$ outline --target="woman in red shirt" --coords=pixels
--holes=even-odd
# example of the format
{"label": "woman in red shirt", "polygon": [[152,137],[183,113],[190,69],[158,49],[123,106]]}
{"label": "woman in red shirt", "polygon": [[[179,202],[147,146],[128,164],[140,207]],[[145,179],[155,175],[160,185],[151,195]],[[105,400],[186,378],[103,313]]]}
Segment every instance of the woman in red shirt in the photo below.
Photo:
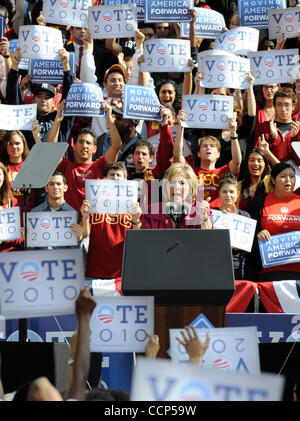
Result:
{"label": "woman in red shirt", "polygon": [[[257,219],[257,238],[261,241],[269,241],[273,235],[281,234],[289,232],[300,231],[300,204],[299,195],[294,194],[294,190],[296,177],[294,168],[288,163],[281,162],[273,167],[271,174],[271,181],[273,185],[273,191],[267,194],[261,203],[253,201],[252,209],[248,209],[251,217]],[[299,279],[300,269],[300,263],[291,263],[289,264],[275,266],[258,270],[258,281],[277,280]]]}

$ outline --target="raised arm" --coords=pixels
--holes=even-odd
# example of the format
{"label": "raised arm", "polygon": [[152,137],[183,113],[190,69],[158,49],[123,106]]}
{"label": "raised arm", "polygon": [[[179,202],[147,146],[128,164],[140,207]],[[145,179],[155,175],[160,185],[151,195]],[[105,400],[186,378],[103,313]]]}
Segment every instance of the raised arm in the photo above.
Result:
{"label": "raised arm", "polygon": [[202,365],[203,357],[209,345],[210,339],[209,335],[207,332],[205,342],[202,342],[199,338],[196,330],[193,325],[191,328],[185,327],[185,331],[181,331],[182,339],[177,337],[176,338],[179,343],[184,346],[184,347],[189,357],[190,364],[191,363]]}
{"label": "raised arm", "polygon": [[108,129],[109,129],[110,134],[111,138],[111,145],[105,154],[105,159],[107,164],[114,162],[117,160],[119,152],[121,148],[122,144],[122,140],[115,124],[115,120],[112,114],[112,109],[110,105],[105,101],[103,101],[103,105],[105,110],[107,114],[106,120]]}
{"label": "raised arm", "polygon": [[184,131],[184,127],[182,126],[182,122],[186,120],[186,114],[184,110],[180,110],[177,116],[178,124],[178,126],[176,134],[174,143],[173,152],[174,163],[185,163],[185,159],[183,155],[183,145]]}
{"label": "raised arm", "polygon": [[67,396],[68,399],[75,399],[79,401],[84,401],[86,393],[86,385],[90,364],[90,319],[93,311],[96,305],[96,302],[91,295],[88,287],[82,287],[75,304],[75,309],[77,317],[77,339],[74,360],[72,380]]}
{"label": "raised arm", "polygon": [[80,224],[82,228],[83,232],[83,236],[86,237],[90,235],[91,230],[90,217],[89,211],[90,205],[90,203],[87,199],[83,200],[80,210],[81,216]]}
{"label": "raised arm", "polygon": [[250,117],[252,117],[256,116],[256,101],[254,92],[253,87],[254,78],[252,72],[249,72],[247,76],[248,77],[249,85],[248,89],[247,90],[247,112]]}
{"label": "raised arm", "polygon": [[64,117],[61,113],[63,109],[65,104],[65,100],[62,100],[57,106],[56,115],[55,119],[51,128],[49,131],[47,138],[47,142],[49,142],[53,143],[58,141],[60,129]]}
{"label": "raised arm", "polygon": [[233,116],[230,120],[230,126],[231,134],[230,132],[231,140],[231,152],[232,158],[230,162],[229,163],[230,172],[235,176],[238,174],[242,160],[242,156],[238,139],[237,131],[236,112],[235,112]]}
{"label": "raised arm", "polygon": [[259,137],[259,143],[258,148],[264,155],[269,161],[272,166],[273,166],[278,163],[280,163],[280,162],[276,156],[270,151],[269,144],[265,139],[265,137],[263,133],[261,137]]}

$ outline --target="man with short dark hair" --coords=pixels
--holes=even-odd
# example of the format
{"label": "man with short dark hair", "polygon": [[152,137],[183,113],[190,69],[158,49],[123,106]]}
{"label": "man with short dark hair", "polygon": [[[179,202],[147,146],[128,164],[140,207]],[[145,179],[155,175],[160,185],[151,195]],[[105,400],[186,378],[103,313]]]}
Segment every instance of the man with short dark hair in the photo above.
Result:
{"label": "man with short dark hair", "polygon": [[300,165],[300,160],[296,153],[292,147],[292,142],[300,142],[300,122],[293,120],[293,115],[297,99],[295,93],[289,88],[285,88],[285,87],[278,90],[274,95],[273,102],[275,109],[275,116],[272,120],[264,122],[258,125],[257,136],[255,140],[255,147],[258,147],[260,138],[264,135],[266,140],[269,144],[270,150],[276,157],[278,159],[285,162],[291,159],[295,161],[297,165]]}

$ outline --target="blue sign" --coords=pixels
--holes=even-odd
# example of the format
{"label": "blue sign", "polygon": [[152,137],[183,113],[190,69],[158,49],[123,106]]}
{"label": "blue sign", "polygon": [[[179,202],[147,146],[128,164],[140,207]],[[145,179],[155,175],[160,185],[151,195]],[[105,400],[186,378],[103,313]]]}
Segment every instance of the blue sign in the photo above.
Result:
{"label": "blue sign", "polygon": [[238,0],[238,8],[242,26],[248,26],[259,29],[268,29],[268,10],[271,9],[282,8],[286,8],[286,0],[264,0],[264,2],[257,1],[243,0]]}
{"label": "blue sign", "polygon": [[145,9],[145,22],[183,22],[192,21],[188,13],[193,6],[194,1],[190,0],[166,0],[162,3],[161,0],[146,0]]}
{"label": "blue sign", "polygon": [[[224,16],[220,13],[210,9],[196,7],[197,17],[195,23],[195,30],[196,38],[214,38],[220,36],[224,30],[226,26]],[[184,38],[189,38],[190,24],[184,21],[180,26],[180,36]]]}
{"label": "blue sign", "polygon": [[85,116],[89,117],[96,116],[104,116],[104,110],[102,104],[103,100],[103,96],[102,89],[98,86],[94,84],[88,83],[75,83],[71,85],[71,86],[67,95],[66,102],[63,110],[61,115],[68,116]]}
{"label": "blue sign", "polygon": [[11,39],[9,42],[10,48],[9,46],[10,53],[13,53],[18,46],[19,43],[18,39]]}
{"label": "blue sign", "polygon": [[125,85],[124,91],[123,110],[123,118],[162,121],[160,114],[162,107],[154,89],[149,87],[145,87],[136,85]]}
{"label": "blue sign", "polygon": [[276,314],[234,313],[226,314],[226,327],[239,327],[256,326],[258,331],[258,339],[260,343],[265,343],[292,342],[300,340],[300,314]]}
{"label": "blue sign", "polygon": [[[292,263],[300,263],[300,231],[291,232],[272,236],[270,241],[263,242],[258,240],[262,264],[264,268],[274,267],[274,266],[291,264]],[[293,215],[288,215],[283,218],[293,218]]]}
{"label": "blue sign", "polygon": [[[31,76],[32,83],[40,83],[47,82],[51,84],[55,85],[63,83],[64,73],[62,64],[60,60],[34,59],[29,59],[29,67],[28,71]],[[76,71],[76,66],[75,53],[70,51],[69,56],[69,61],[71,72],[75,77]]]}
{"label": "blue sign", "polygon": [[0,16],[0,36],[2,37],[6,36],[4,35],[5,31],[5,18],[4,16]]}
{"label": "blue sign", "polygon": [[104,0],[104,5],[112,5],[131,4],[136,4],[137,8],[137,17],[138,21],[144,21],[144,16],[145,0]]}

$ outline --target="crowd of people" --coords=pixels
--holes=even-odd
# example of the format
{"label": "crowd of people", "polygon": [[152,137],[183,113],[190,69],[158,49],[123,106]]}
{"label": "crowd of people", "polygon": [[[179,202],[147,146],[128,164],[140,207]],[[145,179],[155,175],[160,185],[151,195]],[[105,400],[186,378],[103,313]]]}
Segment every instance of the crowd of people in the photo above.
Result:
{"label": "crowd of people", "polygon": [[[24,210],[39,212],[74,210],[77,214],[77,223],[73,224],[72,230],[85,251],[85,285],[91,286],[94,279],[111,280],[112,290],[121,293],[122,259],[127,229],[156,229],[185,228],[214,229],[211,217],[212,209],[248,217],[257,220],[256,233],[251,253],[232,249],[234,276],[236,280],[252,280],[256,281],[299,279],[300,262],[263,269],[257,241],[268,241],[273,235],[300,230],[300,158],[294,146],[300,139],[300,76],[292,83],[255,85],[253,73],[248,74],[249,88],[244,91],[225,88],[206,89],[201,86],[202,75],[197,68],[197,53],[214,47],[214,39],[195,38],[196,10],[191,8],[189,72],[150,73],[139,70],[143,59],[143,47],[146,40],[158,38],[180,38],[180,25],[176,23],[153,23],[139,22],[135,37],[128,39],[93,39],[87,28],[47,24],[43,12],[43,0],[6,0],[1,2],[0,13],[5,19],[5,31],[0,43],[0,64],[3,71],[0,86],[0,103],[8,105],[37,104],[37,117],[30,131],[5,130],[0,127],[0,212],[7,207],[19,206],[22,214]],[[10,40],[18,38],[19,27],[23,25],[49,25],[61,30],[64,44],[59,53],[64,75],[62,84],[55,86],[49,83],[33,84],[29,72],[20,67],[21,49],[10,50]],[[140,188],[139,200],[128,214],[89,214],[90,205],[85,196],[85,183],[86,179],[138,180]],[[28,201],[21,190],[13,190],[12,184],[34,145],[40,142],[68,142],[68,148],[45,188],[31,190]],[[192,94],[209,94],[234,96],[234,112],[227,129],[185,129],[186,114],[182,108],[182,96]],[[103,89],[105,117],[67,117],[62,114],[69,89],[76,82],[92,83]],[[148,86],[154,88],[161,105],[161,122],[123,118],[123,94],[125,84]],[[211,9],[223,14],[227,30],[241,25],[236,1],[212,1],[194,0],[194,7]],[[267,30],[260,30],[258,50],[298,48],[300,38],[269,40]],[[20,239],[0,242],[0,252],[11,252],[24,249],[24,236]],[[161,181],[158,201],[149,203],[142,192],[150,192],[153,181]],[[70,52],[75,52],[76,74],[72,72],[70,65]],[[71,397],[85,399],[81,390],[79,394],[71,392]],[[101,0],[93,0],[94,5],[102,4]],[[199,244],[199,254],[206,244]]]}

